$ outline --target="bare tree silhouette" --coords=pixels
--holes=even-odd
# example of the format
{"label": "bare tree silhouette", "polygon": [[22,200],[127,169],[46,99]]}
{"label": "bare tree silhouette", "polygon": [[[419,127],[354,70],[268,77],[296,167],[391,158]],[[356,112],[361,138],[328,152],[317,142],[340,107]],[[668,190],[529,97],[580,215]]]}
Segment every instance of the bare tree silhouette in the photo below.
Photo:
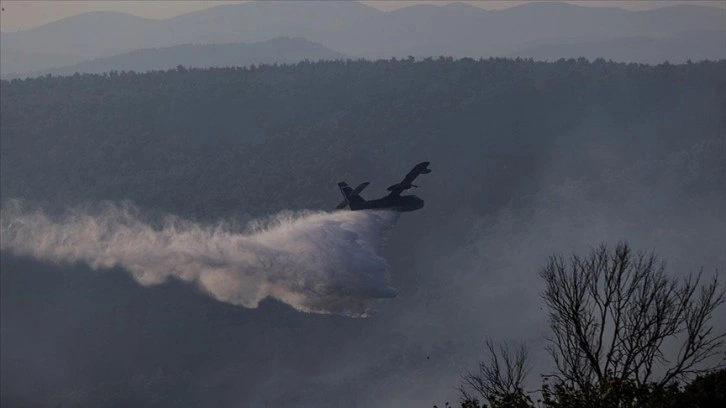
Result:
{"label": "bare tree silhouette", "polygon": [[[634,253],[627,243],[622,242],[612,249],[603,244],[584,258],[574,255],[567,261],[561,256],[552,256],[541,272],[547,286],[542,296],[550,310],[549,321],[552,332],[548,348],[557,368],[553,376],[570,385],[582,387],[600,382],[607,378],[633,380],[638,384],[655,383],[662,386],[684,377],[704,371],[701,363],[716,355],[724,342],[725,333],[716,333],[711,322],[714,310],[724,302],[724,288],[720,287],[717,275],[708,283],[701,285],[702,271],[681,280],[665,275],[666,262],[660,262],[654,254]],[[669,356],[670,346],[678,347],[677,356]]]}

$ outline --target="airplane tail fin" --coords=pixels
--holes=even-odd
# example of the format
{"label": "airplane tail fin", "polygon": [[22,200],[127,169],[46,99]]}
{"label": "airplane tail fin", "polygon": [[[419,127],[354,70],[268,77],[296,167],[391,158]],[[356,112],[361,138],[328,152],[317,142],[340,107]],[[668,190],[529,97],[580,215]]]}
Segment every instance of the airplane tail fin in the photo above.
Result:
{"label": "airplane tail fin", "polygon": [[364,205],[365,200],[361,197],[350,187],[344,182],[339,182],[338,185],[342,194],[343,194],[346,203],[347,203],[351,210],[355,210],[362,209]]}
{"label": "airplane tail fin", "polygon": [[[360,197],[359,193],[360,194],[370,183],[368,182],[364,182],[360,184],[353,190],[353,193],[348,195],[357,195]],[[338,210],[342,209],[348,206],[348,202],[345,199],[337,205],[335,209]]]}

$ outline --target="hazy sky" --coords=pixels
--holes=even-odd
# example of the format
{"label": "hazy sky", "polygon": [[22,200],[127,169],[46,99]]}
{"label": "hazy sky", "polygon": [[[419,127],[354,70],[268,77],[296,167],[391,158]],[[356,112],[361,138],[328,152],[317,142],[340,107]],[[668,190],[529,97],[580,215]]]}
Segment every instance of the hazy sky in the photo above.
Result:
{"label": "hazy sky", "polygon": [[[56,1],[0,0],[0,4],[3,8],[0,19],[0,29],[6,32],[27,29],[42,25],[52,21],[91,11],[113,11],[124,12],[147,18],[162,19],[223,4],[236,3],[240,1]],[[698,4],[726,8],[726,1],[610,1],[566,1],[570,3],[598,7],[618,7],[633,10],[651,9],[676,4]],[[426,3],[440,5],[452,2],[450,1],[362,1],[366,4],[387,11],[416,4]],[[488,9],[501,9],[527,3],[531,1],[462,1],[473,5]]]}

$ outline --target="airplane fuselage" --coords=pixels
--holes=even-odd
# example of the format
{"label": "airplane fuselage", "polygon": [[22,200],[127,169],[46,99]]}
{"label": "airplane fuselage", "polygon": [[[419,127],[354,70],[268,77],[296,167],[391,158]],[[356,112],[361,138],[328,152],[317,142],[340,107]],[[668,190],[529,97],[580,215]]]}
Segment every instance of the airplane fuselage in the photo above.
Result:
{"label": "airplane fuselage", "polygon": [[424,200],[414,195],[408,195],[404,196],[398,196],[394,197],[388,196],[378,199],[365,201],[362,206],[356,209],[386,209],[399,212],[405,212],[414,211],[420,209],[424,206]]}
{"label": "airplane fuselage", "polygon": [[402,181],[391,186],[387,189],[390,193],[384,197],[373,200],[366,200],[361,197],[360,193],[369,183],[361,183],[356,189],[352,189],[345,181],[338,182],[338,186],[345,200],[339,204],[335,209],[341,209],[347,206],[351,211],[370,209],[370,210],[383,209],[400,212],[408,212],[420,209],[424,206],[424,201],[420,198],[414,195],[401,195],[402,192],[416,186],[412,182],[421,174],[428,174],[432,170],[428,168],[429,162],[425,161],[418,164],[406,175]]}

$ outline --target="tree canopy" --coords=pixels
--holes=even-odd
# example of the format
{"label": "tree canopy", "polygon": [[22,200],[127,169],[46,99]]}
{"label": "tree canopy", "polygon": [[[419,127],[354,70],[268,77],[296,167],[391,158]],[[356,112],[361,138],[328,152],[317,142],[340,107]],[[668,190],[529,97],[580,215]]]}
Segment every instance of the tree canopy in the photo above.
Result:
{"label": "tree canopy", "polygon": [[[0,82],[2,156],[0,172],[3,197],[66,203],[88,200],[131,199],[140,205],[189,215],[203,213],[215,217],[241,209],[257,215],[284,208],[328,208],[331,199],[338,199],[334,182],[351,177],[369,177],[371,181],[396,179],[408,165],[426,159],[447,169],[449,180],[434,187],[443,197],[461,193],[461,181],[475,179],[473,192],[498,191],[483,204],[474,194],[462,200],[460,205],[482,211],[522,189],[544,159],[543,150],[566,155],[599,143],[628,144],[628,149],[608,164],[614,169],[647,153],[655,158],[720,136],[719,107],[724,107],[726,61],[654,66],[569,59],[553,63],[503,59],[484,60],[440,58],[421,61],[409,60],[341,61],[241,68],[179,69],[146,73],[114,72]],[[609,129],[601,135],[575,136],[578,129],[593,121],[605,123]],[[501,169],[507,169],[505,178],[498,177]]]}

